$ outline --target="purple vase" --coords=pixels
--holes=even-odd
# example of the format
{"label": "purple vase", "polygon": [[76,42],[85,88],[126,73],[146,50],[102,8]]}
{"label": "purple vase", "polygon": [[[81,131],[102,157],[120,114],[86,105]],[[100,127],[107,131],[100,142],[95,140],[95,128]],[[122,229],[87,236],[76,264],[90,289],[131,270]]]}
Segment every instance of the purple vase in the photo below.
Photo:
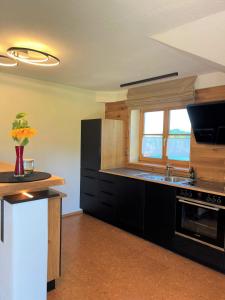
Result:
{"label": "purple vase", "polygon": [[24,146],[15,146],[16,154],[16,161],[14,175],[16,177],[24,177],[24,173],[23,158]]}

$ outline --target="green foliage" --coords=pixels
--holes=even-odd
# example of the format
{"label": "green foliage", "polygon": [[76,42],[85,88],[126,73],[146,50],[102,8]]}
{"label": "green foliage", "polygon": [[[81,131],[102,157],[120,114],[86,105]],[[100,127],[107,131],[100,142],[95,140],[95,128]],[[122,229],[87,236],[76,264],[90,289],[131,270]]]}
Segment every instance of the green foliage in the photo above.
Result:
{"label": "green foliage", "polygon": [[29,124],[28,126],[28,121],[25,119],[24,119],[26,115],[26,113],[20,113],[16,115],[16,118],[12,124],[12,129],[30,128]]}
{"label": "green foliage", "polygon": [[[17,114],[15,119],[12,124],[12,130],[17,130],[21,129],[30,128],[29,124],[28,126],[28,121],[25,119],[27,115],[26,113],[22,112]],[[23,137],[16,136],[12,136],[12,137],[14,141],[15,142],[22,146],[26,146],[29,142],[29,138],[27,137],[21,138]]]}
{"label": "green foliage", "polygon": [[21,119],[25,117],[26,115],[26,113],[19,113],[16,115],[16,119]]}
{"label": "green foliage", "polygon": [[21,146],[25,146],[29,143],[29,139],[28,138],[24,138],[22,144],[21,142]]}

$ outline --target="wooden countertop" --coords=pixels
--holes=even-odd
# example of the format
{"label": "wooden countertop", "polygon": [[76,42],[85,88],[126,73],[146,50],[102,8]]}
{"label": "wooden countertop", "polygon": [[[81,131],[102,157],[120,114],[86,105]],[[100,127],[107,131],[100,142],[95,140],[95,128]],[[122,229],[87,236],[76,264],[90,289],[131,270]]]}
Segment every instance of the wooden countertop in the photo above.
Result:
{"label": "wooden countertop", "polygon": [[[160,181],[156,179],[154,180],[144,176],[142,175],[153,174],[158,175],[155,173],[153,173],[135,169],[125,168],[116,168],[118,169],[114,169],[100,170],[100,172],[106,173],[114,175],[122,176],[140,180],[158,183],[160,184],[173,186],[186,189],[199,191],[203,192],[210,193],[222,196],[225,196],[225,192],[224,185],[223,183],[210,182],[199,180],[197,180],[194,184],[194,185],[182,183],[183,182],[177,183],[168,182],[164,181]],[[158,174],[159,176],[163,174]]]}
{"label": "wooden countertop", "polygon": [[[0,183],[0,197],[7,195],[11,195],[16,194],[21,192],[32,191],[44,190],[54,186],[64,185],[65,183],[64,179],[60,177],[52,175],[53,176],[48,179],[39,181],[28,182],[18,183]],[[14,171],[14,165],[3,162],[0,162],[0,172]]]}

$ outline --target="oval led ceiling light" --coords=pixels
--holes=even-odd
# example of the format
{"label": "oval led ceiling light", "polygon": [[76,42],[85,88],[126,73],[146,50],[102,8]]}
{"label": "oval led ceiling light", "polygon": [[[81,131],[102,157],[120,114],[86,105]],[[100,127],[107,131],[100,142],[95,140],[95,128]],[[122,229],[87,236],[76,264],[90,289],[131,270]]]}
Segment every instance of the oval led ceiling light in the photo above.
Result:
{"label": "oval led ceiling light", "polygon": [[21,62],[33,65],[43,66],[48,67],[55,66],[59,65],[60,61],[58,58],[45,52],[28,48],[16,47],[12,47],[7,50],[7,52],[8,56]]}
{"label": "oval led ceiling light", "polygon": [[7,67],[13,67],[17,66],[18,62],[11,58],[8,58],[10,57],[4,55],[0,55],[0,66]]}

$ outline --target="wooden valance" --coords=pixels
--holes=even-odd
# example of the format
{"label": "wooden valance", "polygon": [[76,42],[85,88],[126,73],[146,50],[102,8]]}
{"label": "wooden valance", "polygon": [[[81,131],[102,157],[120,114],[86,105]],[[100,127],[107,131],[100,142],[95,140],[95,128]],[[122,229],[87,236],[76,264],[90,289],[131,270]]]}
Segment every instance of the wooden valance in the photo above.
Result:
{"label": "wooden valance", "polygon": [[194,84],[197,76],[188,77],[174,80],[172,80],[163,82],[129,89],[126,103],[128,107],[133,108],[150,108],[171,107],[185,105],[189,104],[194,102],[195,94]]}

